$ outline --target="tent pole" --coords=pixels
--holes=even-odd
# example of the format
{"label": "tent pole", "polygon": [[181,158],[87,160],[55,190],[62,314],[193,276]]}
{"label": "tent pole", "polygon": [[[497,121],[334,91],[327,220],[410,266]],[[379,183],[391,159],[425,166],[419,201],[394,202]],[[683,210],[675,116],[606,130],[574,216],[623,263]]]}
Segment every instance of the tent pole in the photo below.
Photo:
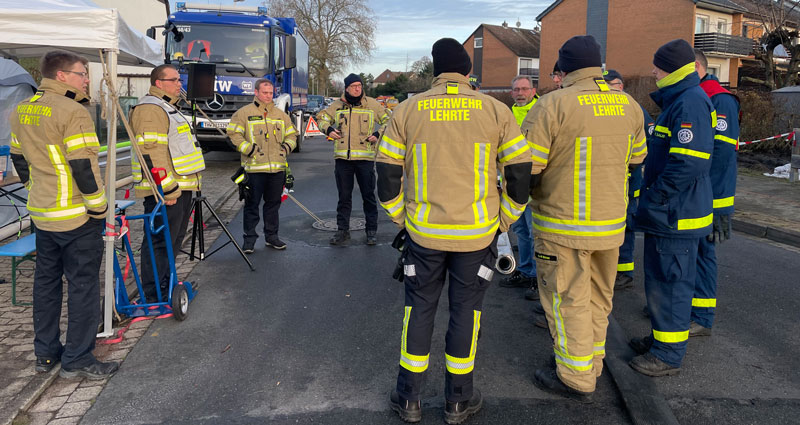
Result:
{"label": "tent pole", "polygon": [[[103,331],[96,336],[100,337],[107,337],[113,335],[112,318],[114,307],[114,246],[116,174],[116,140],[117,116],[114,101],[110,94],[113,87],[108,87],[105,106],[107,126],[107,155],[105,183],[108,206],[104,239],[105,243],[105,258]],[[117,69],[117,54],[113,49],[105,50],[107,70],[110,82],[116,87]]]}

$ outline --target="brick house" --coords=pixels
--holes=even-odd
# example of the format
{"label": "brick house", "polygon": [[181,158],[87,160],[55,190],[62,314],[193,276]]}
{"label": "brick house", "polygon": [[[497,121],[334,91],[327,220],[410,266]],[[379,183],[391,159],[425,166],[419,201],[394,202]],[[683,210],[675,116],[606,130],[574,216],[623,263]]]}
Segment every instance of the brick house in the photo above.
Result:
{"label": "brick house", "polygon": [[387,69],[384,71],[375,78],[369,88],[374,88],[381,84],[385,84],[395,79],[399,76],[404,74],[410,77],[413,72],[405,72],[399,71],[397,72]]}
{"label": "brick house", "polygon": [[463,45],[469,54],[473,64],[472,73],[478,76],[481,83],[481,91],[505,91],[510,90],[511,79],[520,74],[533,76],[534,80],[538,80],[539,74],[539,57],[540,37],[538,31],[519,27],[511,28],[504,21],[503,25],[496,25],[482,24],[464,41]]}
{"label": "brick house", "polygon": [[[594,36],[600,45],[603,60],[607,67],[616,69],[625,77],[652,75],[652,55],[663,44],[673,39],[682,38],[704,51],[709,61],[708,73],[717,75],[721,82],[736,87],[741,59],[751,55],[754,40],[742,37],[742,21],[747,9],[730,0],[662,0],[658,1],[624,0],[557,0],[535,18],[541,23],[541,42],[543,46],[540,57],[540,67],[550,73],[557,59],[558,50],[565,41],[574,35],[589,34]],[[555,84],[549,78],[540,80],[540,88],[552,88]]]}

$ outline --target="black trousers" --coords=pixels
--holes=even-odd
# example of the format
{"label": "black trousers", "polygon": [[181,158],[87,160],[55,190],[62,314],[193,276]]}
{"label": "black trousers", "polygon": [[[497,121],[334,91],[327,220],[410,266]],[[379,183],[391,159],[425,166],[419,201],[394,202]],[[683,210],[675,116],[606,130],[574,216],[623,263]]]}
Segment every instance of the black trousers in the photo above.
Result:
{"label": "black trousers", "polygon": [[353,160],[335,159],[335,178],[339,196],[337,207],[337,225],[339,230],[349,230],[350,218],[352,207],[352,193],[354,186],[354,176],[357,181],[361,194],[366,222],[366,232],[377,231],[377,224],[378,216],[376,196],[376,178],[374,168],[374,161],[362,160]]}
{"label": "black trousers", "polygon": [[[173,252],[173,259],[176,258],[186,233],[189,220],[191,216],[194,192],[190,191],[183,191],[174,205],[166,206],[167,217]],[[163,292],[168,288],[170,272],[164,233],[153,235],[153,249],[156,261],[156,267],[159,277],[159,281],[162,291],[162,298],[167,300],[167,295]],[[144,292],[148,302],[156,301],[155,276],[146,240],[143,237],[140,253],[140,275]],[[143,203],[145,213],[152,212],[157,202],[154,196],[146,196]],[[156,226],[162,225],[160,215],[156,220]]]}
{"label": "black trousers", "polygon": [[492,243],[489,247],[473,252],[450,252],[434,250],[422,247],[408,237],[405,252],[405,310],[401,348],[401,358],[396,390],[403,399],[419,401],[424,373],[428,366],[434,322],[440,296],[445,284],[445,279],[449,276],[448,296],[450,317],[447,331],[445,352],[446,356],[445,396],[448,401],[457,402],[469,400],[473,393],[473,372],[483,299],[493,275],[492,269],[497,258],[496,243]]}
{"label": "black trousers", "polygon": [[285,182],[285,172],[281,171],[277,173],[248,173],[247,177],[251,190],[245,201],[243,217],[244,238],[245,242],[257,240],[258,236],[256,229],[259,222],[259,204],[263,200],[262,212],[264,223],[263,231],[266,240],[273,236],[277,236],[279,228],[279,211],[283,189]]}
{"label": "black trousers", "polygon": [[[99,274],[103,253],[103,220],[90,219],[87,223],[73,230],[65,232],[53,232],[36,229],[36,267],[34,276],[33,309],[35,338],[34,347],[36,356],[55,360],[60,358],[64,367],[72,369],[88,366],[96,360],[92,353],[95,346],[95,339],[101,316]],[[63,293],[62,275],[66,277],[68,285],[68,321],[66,347],[60,344],[60,321]]]}

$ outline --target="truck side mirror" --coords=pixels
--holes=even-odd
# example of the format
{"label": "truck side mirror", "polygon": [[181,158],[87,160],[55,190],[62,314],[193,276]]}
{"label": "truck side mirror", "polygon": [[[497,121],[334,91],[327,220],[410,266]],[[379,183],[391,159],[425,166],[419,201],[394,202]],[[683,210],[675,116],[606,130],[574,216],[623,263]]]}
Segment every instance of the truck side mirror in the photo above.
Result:
{"label": "truck side mirror", "polygon": [[155,35],[156,27],[153,26],[153,27],[148,28],[146,31],[146,36],[152,39],[155,39]]}
{"label": "truck side mirror", "polygon": [[285,40],[285,46],[286,52],[284,58],[284,69],[292,69],[296,67],[297,58],[296,57],[296,41],[295,36],[287,36]]}

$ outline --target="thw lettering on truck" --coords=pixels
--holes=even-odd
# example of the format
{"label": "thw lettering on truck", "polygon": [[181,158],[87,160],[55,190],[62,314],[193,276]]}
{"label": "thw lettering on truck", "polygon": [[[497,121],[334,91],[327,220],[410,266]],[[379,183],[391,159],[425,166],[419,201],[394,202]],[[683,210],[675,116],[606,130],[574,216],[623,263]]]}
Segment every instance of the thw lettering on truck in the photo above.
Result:
{"label": "thw lettering on truck", "polygon": [[228,80],[215,80],[215,84],[214,89],[217,92],[226,92],[230,91],[232,85],[232,81]]}

